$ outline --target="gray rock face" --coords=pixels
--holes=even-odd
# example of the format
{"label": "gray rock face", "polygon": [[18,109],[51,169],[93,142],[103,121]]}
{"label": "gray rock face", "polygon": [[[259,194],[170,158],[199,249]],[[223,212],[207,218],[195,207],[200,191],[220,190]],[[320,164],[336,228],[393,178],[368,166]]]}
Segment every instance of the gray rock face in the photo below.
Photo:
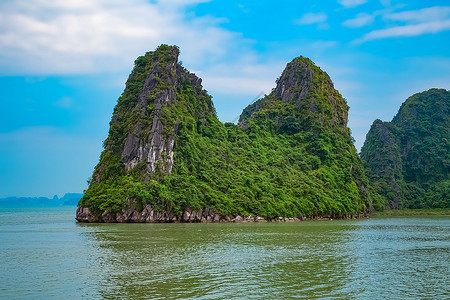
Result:
{"label": "gray rock face", "polygon": [[81,206],[77,208],[76,215],[76,220],[80,222],[98,222],[99,220],[99,218],[95,217],[91,212],[89,209],[90,208],[82,207]]}
{"label": "gray rock face", "polygon": [[[124,163],[126,171],[130,170],[140,162],[145,161],[147,164],[147,169],[149,173],[154,172],[158,163],[161,162],[160,166],[168,173],[171,172],[173,164],[173,155],[174,137],[164,137],[164,125],[161,121],[161,109],[165,106],[170,106],[176,99],[176,88],[180,83],[178,74],[183,71],[187,72],[177,64],[179,52],[177,48],[172,48],[172,60],[165,64],[165,68],[162,63],[156,62],[151,72],[148,73],[141,92],[138,97],[137,107],[137,111],[140,111],[141,116],[145,115],[149,104],[153,105],[153,119],[148,136],[142,135],[146,128],[142,128],[140,121],[135,125],[134,130],[128,134],[120,160]],[[199,80],[194,74],[190,74],[194,82],[199,82]],[[171,128],[172,133],[176,128]]]}
{"label": "gray rock face", "polygon": [[121,212],[113,213],[106,211],[103,212],[99,218],[93,215],[88,208],[78,207],[76,215],[76,220],[80,222],[93,222],[116,223],[176,223],[180,222],[189,223],[210,223],[227,222],[231,221],[231,217],[227,216],[222,216],[215,212],[210,208],[204,208],[206,209],[196,211],[189,208],[185,209],[182,215],[177,217],[171,212],[161,211],[157,211],[147,204],[144,205],[142,211],[136,210],[136,203],[132,201],[129,201],[129,208],[122,210]]}
{"label": "gray rock face", "polygon": [[269,222],[296,222],[310,220],[354,219],[367,218],[368,214],[362,214],[348,215],[339,217],[333,216],[321,216],[310,219],[300,216],[297,218],[290,218],[278,217],[271,219],[265,219],[259,216],[224,216],[215,212],[209,207],[195,211],[187,207],[180,216],[175,216],[172,212],[160,211],[155,211],[150,205],[145,204],[142,211],[137,211],[134,201],[130,201],[129,208],[116,213],[105,211],[98,217],[92,214],[88,208],[78,207],[75,219],[79,222],[92,222],[115,223],[210,223],[229,222],[238,223]]}
{"label": "gray rock face", "polygon": [[304,60],[295,60],[287,66],[279,80],[276,87],[274,91],[275,96],[280,99],[284,102],[288,102],[295,101],[298,103],[302,101],[307,95],[309,91],[313,84],[314,72],[307,64]]}
{"label": "gray rock face", "polygon": [[[281,76],[277,81],[277,84],[271,95],[285,103],[293,103],[301,112],[311,113],[320,121],[322,126],[333,126],[347,127],[348,111],[348,107],[345,101],[339,93],[334,87],[333,83],[328,75],[307,58],[299,57],[288,63]],[[246,119],[251,117],[254,113],[259,111],[267,105],[267,97],[266,97],[246,107],[239,118],[239,124],[245,128],[248,126]]]}
{"label": "gray rock face", "polygon": [[[239,215],[234,217],[230,216],[224,216],[217,213],[208,207],[198,210],[193,210],[187,207],[180,216],[176,216],[171,212],[161,211],[157,211],[148,204],[144,204],[142,211],[136,210],[136,202],[129,200],[128,208],[116,213],[105,211],[98,217],[91,213],[90,208],[78,207],[76,214],[76,220],[79,222],[92,222],[115,223],[212,223],[227,222],[242,223],[265,222],[269,221],[276,222],[297,222],[307,220],[303,217],[297,218],[288,218],[278,217],[271,220],[267,220],[259,216],[241,216]],[[347,216],[347,218],[357,218],[362,216]]]}
{"label": "gray rock face", "polygon": [[[171,173],[174,162],[174,157],[173,149],[175,142],[174,136],[177,131],[177,124],[167,127],[162,120],[164,108],[173,105],[177,100],[177,91],[182,90],[185,85],[191,86],[193,90],[202,91],[201,80],[194,74],[189,72],[178,63],[179,50],[175,47],[170,48],[171,53],[165,59],[161,59],[150,57],[151,63],[151,67],[147,73],[142,88],[137,96],[137,100],[135,106],[127,109],[133,112],[131,123],[133,127],[128,130],[122,151],[121,153],[116,153],[121,156],[121,161],[124,165],[127,172],[134,168],[138,163],[145,162],[147,170],[149,175],[158,168],[167,173]],[[118,120],[118,117],[113,117],[112,122],[124,122]]]}
{"label": "gray rock face", "polygon": [[237,223],[243,222],[244,220],[244,218],[243,217],[238,215],[239,216],[237,216],[233,219],[230,221]]}

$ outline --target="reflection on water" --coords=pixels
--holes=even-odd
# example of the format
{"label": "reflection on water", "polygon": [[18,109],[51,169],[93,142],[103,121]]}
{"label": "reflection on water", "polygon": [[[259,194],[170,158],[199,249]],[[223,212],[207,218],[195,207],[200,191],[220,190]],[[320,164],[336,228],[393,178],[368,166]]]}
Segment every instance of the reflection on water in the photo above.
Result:
{"label": "reflection on water", "polygon": [[440,299],[449,295],[450,237],[450,218],[380,219],[376,220],[259,224],[150,224],[80,225],[97,228],[90,235],[99,241],[104,255],[101,259],[109,269],[105,274],[108,278],[100,293],[105,298],[198,298],[202,299],[253,298],[344,298],[375,299],[433,298]]}
{"label": "reflection on water", "polygon": [[211,224],[78,224],[73,221],[75,208],[57,208],[48,210],[26,210],[16,211],[0,209],[0,298],[14,299],[33,298],[57,299],[63,298],[110,299],[135,299],[192,298],[199,299],[272,298],[389,299],[445,299],[450,297],[450,218],[400,218],[351,221],[326,221],[291,223]]}
{"label": "reflection on water", "polygon": [[277,298],[284,297],[293,297],[334,296],[336,291],[343,288],[350,273],[349,266],[352,259],[346,250],[345,243],[353,226],[349,223],[335,223],[307,222],[309,223],[263,224],[133,224],[97,225],[98,230],[89,234],[100,242],[99,247],[106,250],[100,260],[108,264],[108,280],[100,294],[106,298],[113,295],[128,298],[144,297],[155,298],[221,298],[226,299],[238,297],[250,298],[270,296]]}

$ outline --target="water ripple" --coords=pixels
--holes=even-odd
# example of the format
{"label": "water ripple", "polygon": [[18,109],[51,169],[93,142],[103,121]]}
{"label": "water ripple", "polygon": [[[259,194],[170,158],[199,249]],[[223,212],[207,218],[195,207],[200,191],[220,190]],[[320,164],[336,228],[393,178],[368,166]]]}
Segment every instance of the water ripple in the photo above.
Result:
{"label": "water ripple", "polygon": [[442,299],[449,298],[450,234],[450,218],[408,218],[349,221],[249,224],[77,224],[73,222],[73,211],[59,209],[48,212],[44,219],[39,211],[0,211],[0,269],[0,293],[5,299],[42,298],[49,299],[72,298],[107,299],[284,299],[294,298],[305,299],[319,298],[324,299]]}

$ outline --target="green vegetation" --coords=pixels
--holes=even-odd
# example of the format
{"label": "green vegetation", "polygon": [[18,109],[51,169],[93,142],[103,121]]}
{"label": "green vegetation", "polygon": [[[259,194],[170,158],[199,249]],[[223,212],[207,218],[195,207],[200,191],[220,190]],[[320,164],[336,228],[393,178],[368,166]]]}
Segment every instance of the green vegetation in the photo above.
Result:
{"label": "green vegetation", "polygon": [[361,152],[361,157],[364,162],[368,177],[376,191],[386,199],[389,208],[408,208],[412,209],[425,208],[450,208],[450,92],[443,89],[431,89],[424,92],[413,95],[403,103],[398,113],[391,122],[384,122],[377,120],[373,123]]}
{"label": "green vegetation", "polygon": [[[93,214],[99,215],[104,211],[115,212],[126,208],[132,200],[140,210],[147,203],[157,210],[174,212],[178,217],[186,208],[197,209],[208,207],[223,215],[258,215],[266,218],[303,216],[308,217],[331,215],[336,217],[384,208],[384,201],[370,187],[346,124],[348,107],[344,99],[334,88],[328,75],[306,58],[300,57],[289,63],[273,92],[246,108],[242,113],[239,124],[222,123],[218,120],[210,97],[202,88],[198,79],[177,63],[178,48],[162,45],[155,51],[138,58],[127,82],[125,91],[119,99],[111,121],[109,135],[105,142],[105,148],[80,205],[89,208]],[[148,158],[144,156],[128,171],[125,165],[124,152],[132,133],[137,138],[139,146],[148,145],[158,122],[162,124],[162,151],[155,168],[151,168]],[[165,146],[174,140],[173,153]],[[173,154],[173,169],[168,169]],[[168,101],[160,102],[167,96]]]}
{"label": "green vegetation", "polygon": [[377,211],[373,212],[370,216],[374,218],[397,217],[404,217],[437,216],[450,216],[450,209],[446,208],[435,208],[433,209],[403,209],[399,210],[395,209],[391,210]]}

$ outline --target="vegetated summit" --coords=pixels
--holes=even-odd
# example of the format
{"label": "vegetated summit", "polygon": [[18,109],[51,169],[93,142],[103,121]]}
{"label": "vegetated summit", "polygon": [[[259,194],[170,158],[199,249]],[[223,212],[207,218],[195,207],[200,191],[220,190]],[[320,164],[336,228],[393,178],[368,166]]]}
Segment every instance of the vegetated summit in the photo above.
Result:
{"label": "vegetated summit", "polygon": [[403,103],[398,112],[391,122],[384,122],[380,120],[375,120],[366,138],[364,145],[361,150],[361,157],[364,161],[368,177],[376,191],[386,199],[389,208],[450,208],[450,91],[443,89],[431,89],[411,96]]}
{"label": "vegetated summit", "polygon": [[244,109],[238,124],[222,123],[218,120],[211,98],[202,87],[201,80],[178,63],[179,49],[175,46],[162,45],[155,50],[139,57],[114,110],[108,137],[104,143],[104,149],[77,211],[77,220],[85,222],[180,222],[229,221],[238,216],[247,216],[247,221],[278,218],[299,218],[323,216],[346,217],[384,206],[379,196],[371,191],[360,160],[347,127],[347,103],[333,85],[328,75],[306,58],[298,57],[288,64],[271,93]]}

